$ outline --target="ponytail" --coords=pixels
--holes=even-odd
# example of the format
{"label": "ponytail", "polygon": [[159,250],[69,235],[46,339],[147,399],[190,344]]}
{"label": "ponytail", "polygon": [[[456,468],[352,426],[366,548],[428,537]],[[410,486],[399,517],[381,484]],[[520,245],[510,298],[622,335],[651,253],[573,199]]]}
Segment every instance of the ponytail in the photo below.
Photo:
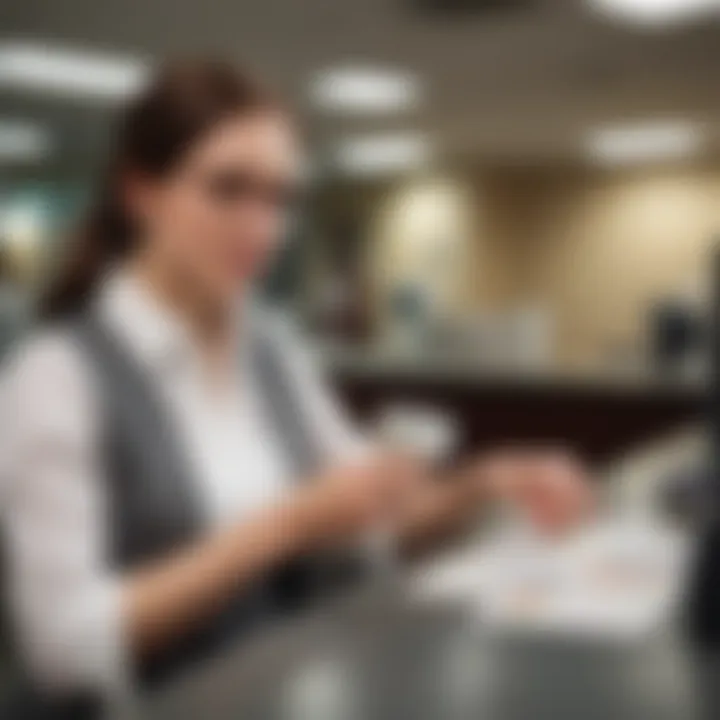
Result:
{"label": "ponytail", "polygon": [[72,242],[61,271],[50,283],[41,300],[39,310],[41,318],[49,319],[68,316],[79,312],[93,294],[99,281],[113,262],[127,254],[132,243],[132,222],[118,198],[112,182],[108,181],[102,187],[99,195],[83,226]]}

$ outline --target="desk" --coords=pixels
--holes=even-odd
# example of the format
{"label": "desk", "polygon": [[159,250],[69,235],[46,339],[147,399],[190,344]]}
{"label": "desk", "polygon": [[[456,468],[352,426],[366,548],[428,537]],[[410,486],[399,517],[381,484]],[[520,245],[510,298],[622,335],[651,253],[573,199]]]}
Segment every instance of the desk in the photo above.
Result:
{"label": "desk", "polygon": [[[413,571],[408,577],[380,578],[372,586],[299,622],[292,622],[250,642],[242,642],[232,651],[149,700],[141,717],[156,720],[439,720],[691,720],[708,704],[707,720],[720,719],[720,663],[696,659],[670,625],[646,640],[622,646],[610,641],[513,638],[488,632],[472,608],[463,603],[418,601]],[[655,465],[667,466],[666,455],[695,457],[701,450],[693,438],[648,450],[641,458],[627,458],[610,482],[632,486],[645,471],[653,474]],[[484,532],[467,542],[484,542]]]}
{"label": "desk", "polygon": [[617,720],[685,720],[698,716],[700,702],[720,675],[707,663],[697,665],[670,630],[641,645],[622,648],[595,642],[493,638],[459,606],[447,604],[423,605],[411,601],[401,586],[387,582],[301,626],[287,627],[252,647],[241,648],[149,701],[142,717],[160,720],[399,720]]}

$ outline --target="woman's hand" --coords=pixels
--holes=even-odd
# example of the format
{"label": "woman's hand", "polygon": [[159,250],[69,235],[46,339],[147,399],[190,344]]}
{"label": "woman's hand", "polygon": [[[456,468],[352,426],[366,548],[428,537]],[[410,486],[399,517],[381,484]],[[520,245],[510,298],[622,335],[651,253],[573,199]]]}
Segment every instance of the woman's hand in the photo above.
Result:
{"label": "woman's hand", "polygon": [[481,489],[492,497],[517,507],[535,527],[545,534],[553,535],[567,531],[588,518],[594,507],[594,495],[586,472],[583,467],[571,454],[560,451],[534,451],[529,450],[498,453],[479,462],[474,468]]}
{"label": "woman's hand", "polygon": [[351,540],[363,531],[383,522],[403,496],[414,475],[409,464],[387,457],[336,470],[306,483],[281,501],[216,532],[182,552],[159,563],[139,570],[127,579],[124,600],[125,625],[130,635],[130,646],[142,652],[151,652],[182,632],[196,620],[217,610],[232,592],[237,592],[239,584],[253,582],[284,561],[336,541]]}
{"label": "woman's hand", "polygon": [[300,492],[300,501],[308,511],[310,518],[310,533],[319,539],[351,537],[363,531],[389,522],[396,516],[411,497],[418,482],[424,479],[422,467],[407,458],[395,455],[386,455],[350,466],[340,467],[316,479]]}

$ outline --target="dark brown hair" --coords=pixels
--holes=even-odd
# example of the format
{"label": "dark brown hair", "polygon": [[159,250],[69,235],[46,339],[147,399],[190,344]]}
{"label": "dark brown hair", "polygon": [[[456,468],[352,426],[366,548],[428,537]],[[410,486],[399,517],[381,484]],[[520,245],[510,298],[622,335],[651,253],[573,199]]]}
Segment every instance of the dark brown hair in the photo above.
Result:
{"label": "dark brown hair", "polygon": [[171,63],[162,68],[141,94],[127,107],[119,120],[113,153],[94,203],[81,230],[68,248],[66,260],[57,276],[52,279],[39,307],[41,317],[50,318],[71,314],[82,308],[108,266],[131,251],[136,238],[135,221],[124,202],[122,185],[128,172],[150,177],[161,177],[171,171],[186,154],[192,145],[223,121],[233,116],[277,107],[275,101],[262,86],[225,63],[213,61]]}

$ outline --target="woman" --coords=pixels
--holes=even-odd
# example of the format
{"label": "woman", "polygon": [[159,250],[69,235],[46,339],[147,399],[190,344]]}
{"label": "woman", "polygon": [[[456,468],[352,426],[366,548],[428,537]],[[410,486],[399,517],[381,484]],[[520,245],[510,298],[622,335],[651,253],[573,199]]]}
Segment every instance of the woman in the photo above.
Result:
{"label": "woman", "polygon": [[372,528],[392,523],[399,543],[416,540],[444,527],[456,527],[489,491],[529,499],[539,518],[561,524],[577,517],[585,495],[571,464],[513,457],[477,463],[455,483],[432,483],[411,463],[379,456],[357,438],[335,407],[290,334],[253,303],[249,289],[274,255],[293,190],[297,152],[294,128],[287,114],[261,88],[223,65],[204,63],[170,68],[161,73],[125,113],[105,189],[76,248],[44,304],[45,325],[25,345],[7,375],[2,407],[6,414],[3,451],[11,594],[16,610],[17,636],[36,688],[57,696],[89,690],[108,694],[122,689],[129,677],[166,678],[184,664],[208,656],[223,642],[274,616],[287,597],[316,573],[328,548],[348,546]]}

